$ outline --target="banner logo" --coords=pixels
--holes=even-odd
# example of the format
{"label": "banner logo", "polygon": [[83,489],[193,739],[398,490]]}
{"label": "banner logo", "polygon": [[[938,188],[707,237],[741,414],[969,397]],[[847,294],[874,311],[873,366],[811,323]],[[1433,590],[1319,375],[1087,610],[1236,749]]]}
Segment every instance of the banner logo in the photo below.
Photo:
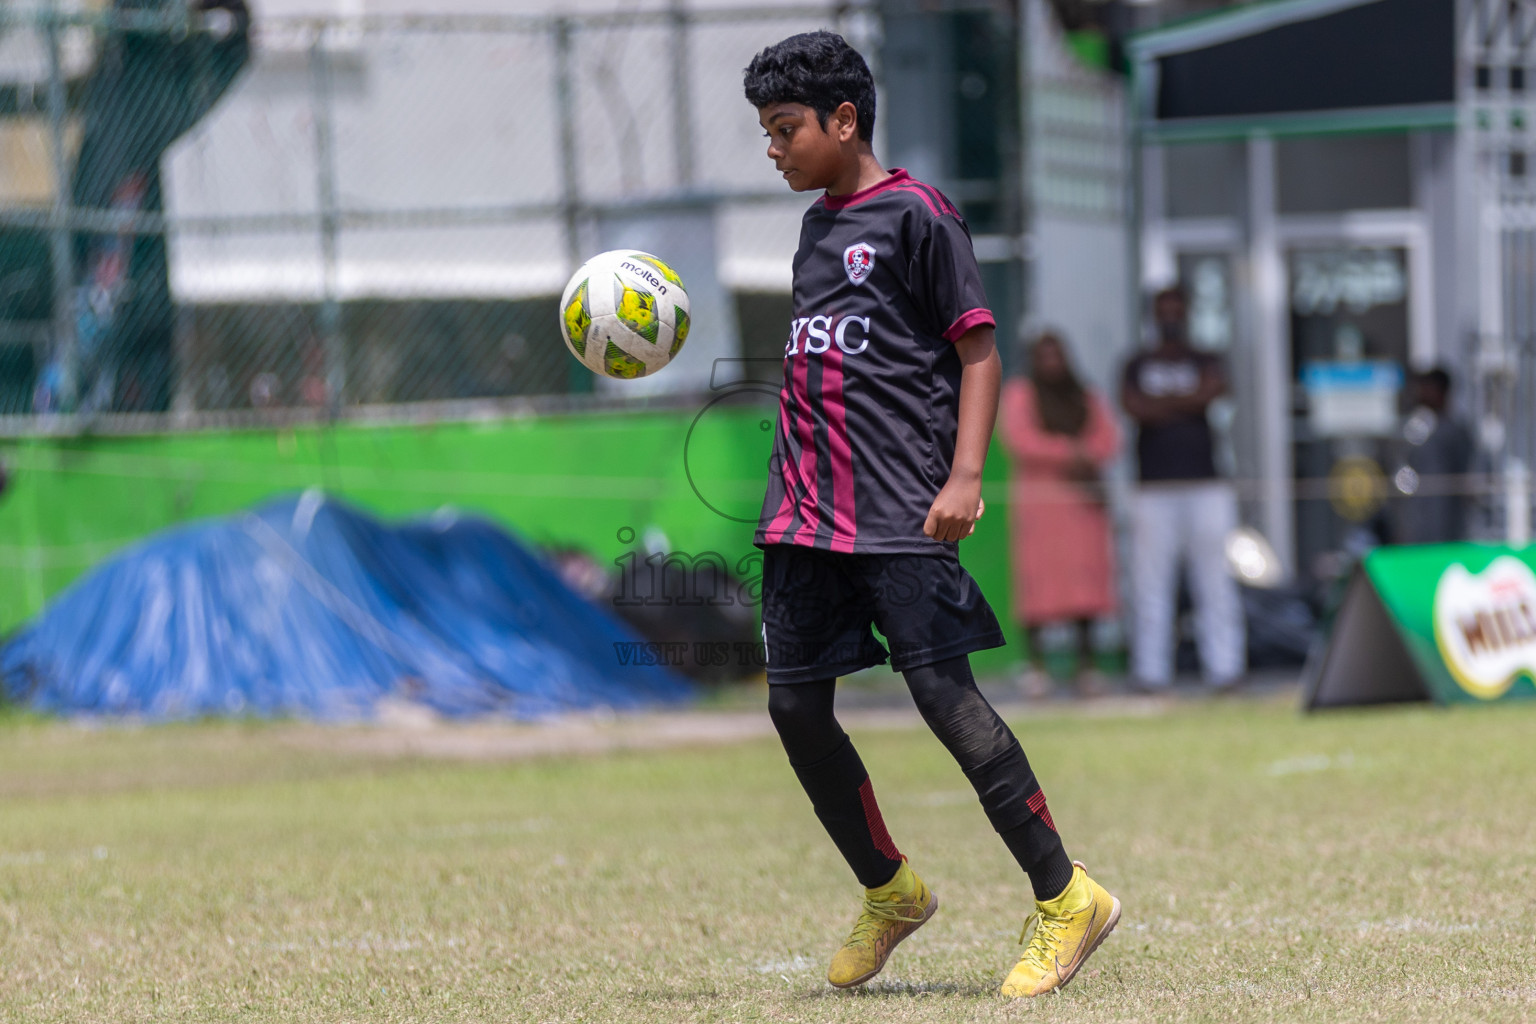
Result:
{"label": "banner logo", "polygon": [[1452,564],[1442,574],[1435,590],[1433,615],[1436,644],[1448,670],[1462,688],[1479,699],[1492,700],[1502,697],[1522,671],[1536,680],[1536,575],[1527,564],[1511,556],[1500,556],[1481,573],[1475,575],[1459,564]]}

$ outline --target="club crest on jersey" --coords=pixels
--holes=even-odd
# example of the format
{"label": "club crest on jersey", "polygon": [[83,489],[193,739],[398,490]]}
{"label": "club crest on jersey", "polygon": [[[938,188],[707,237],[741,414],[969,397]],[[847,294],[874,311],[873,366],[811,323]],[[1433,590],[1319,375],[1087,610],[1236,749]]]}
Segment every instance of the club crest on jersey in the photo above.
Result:
{"label": "club crest on jersey", "polygon": [[876,254],[874,247],[864,242],[857,242],[845,249],[843,260],[845,271],[851,283],[857,285],[863,283],[873,270]]}

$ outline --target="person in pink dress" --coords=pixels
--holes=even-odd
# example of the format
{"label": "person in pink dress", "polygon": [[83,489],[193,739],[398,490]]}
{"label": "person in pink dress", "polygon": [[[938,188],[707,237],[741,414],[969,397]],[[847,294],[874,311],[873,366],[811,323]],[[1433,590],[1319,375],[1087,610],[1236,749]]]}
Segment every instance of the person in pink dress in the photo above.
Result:
{"label": "person in pink dress", "polygon": [[1013,608],[1025,635],[1030,665],[1020,682],[1027,696],[1047,696],[1053,686],[1041,659],[1041,627],[1070,622],[1076,626],[1079,655],[1076,684],[1084,696],[1102,690],[1103,679],[1094,664],[1093,627],[1095,620],[1115,616],[1118,606],[1110,518],[1102,477],[1103,468],[1119,453],[1120,433],[1107,402],[1083,386],[1071,366],[1063,340],[1049,331],[1036,339],[1030,355],[1031,377],[1013,377],[1004,386],[1001,398],[1002,439],[1011,463],[1010,514]]}

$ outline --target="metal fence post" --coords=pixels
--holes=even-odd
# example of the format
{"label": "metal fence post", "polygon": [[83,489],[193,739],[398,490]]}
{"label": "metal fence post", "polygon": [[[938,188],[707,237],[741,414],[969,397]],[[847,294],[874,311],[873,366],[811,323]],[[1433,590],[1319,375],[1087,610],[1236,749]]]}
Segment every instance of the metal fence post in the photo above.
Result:
{"label": "metal fence post", "polygon": [[334,131],[334,96],[331,62],[326,47],[332,26],[328,23],[317,27],[309,51],[315,110],[315,134],[322,274],[322,291],[318,317],[318,325],[324,355],[327,411],[331,420],[338,418],[344,401],[347,375],[345,338],[342,329],[342,313],[338,294],[340,217],[337,198]]}
{"label": "metal fence post", "polygon": [[689,56],[689,29],[688,12],[682,0],[673,0],[670,6],[671,64],[671,84],[673,96],[674,136],[674,156],[676,163],[676,179],[679,185],[685,187],[691,186],[695,179],[694,154],[690,96],[688,84]]}
{"label": "metal fence post", "polygon": [[[1015,130],[1010,164],[1005,171],[1010,184],[1004,195],[1013,207],[1008,219],[1008,230],[1014,232],[1017,240],[1018,286],[1020,290],[1019,325],[1033,327],[1039,315],[1038,276],[1038,257],[1035,233],[1036,226],[1035,181],[1033,162],[1037,156],[1033,133],[1036,123],[1032,106],[1035,100],[1033,59],[1035,0],[1028,0],[1017,7],[1017,34],[1014,43],[1018,59],[1014,87],[1016,97]],[[1010,358],[1017,350],[1019,338],[1006,338],[999,341]]]}
{"label": "metal fence post", "polygon": [[[557,18],[553,24],[556,119],[559,127],[560,182],[561,210],[568,273],[574,273],[583,262],[579,225],[581,201],[578,173],[575,100],[572,61],[572,34],[574,26],[570,18]],[[592,375],[572,359],[567,370],[568,389],[572,392],[590,392],[593,387]]]}
{"label": "metal fence post", "polygon": [[61,386],[58,402],[61,411],[73,411],[76,403],[79,367],[78,339],[74,318],[74,249],[71,231],[73,192],[72,178],[66,146],[67,101],[61,55],[61,25],[63,18],[59,0],[53,0],[45,17],[49,70],[47,104],[52,154],[53,193],[49,219],[49,232],[53,287],[53,359],[58,360],[61,370]]}
{"label": "metal fence post", "polygon": [[567,258],[572,272],[582,263],[578,237],[578,210],[580,201],[576,150],[574,85],[572,78],[572,22],[566,18],[558,18],[553,25],[555,59],[555,93],[559,140],[561,183],[561,204]]}

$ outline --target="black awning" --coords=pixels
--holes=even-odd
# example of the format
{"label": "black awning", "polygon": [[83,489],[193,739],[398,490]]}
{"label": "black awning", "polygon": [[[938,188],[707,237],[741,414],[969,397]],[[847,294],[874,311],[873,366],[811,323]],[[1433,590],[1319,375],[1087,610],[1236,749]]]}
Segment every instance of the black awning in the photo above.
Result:
{"label": "black awning", "polygon": [[1370,111],[1410,112],[1404,124],[1422,123],[1425,108],[1443,110],[1456,101],[1455,0],[1291,0],[1247,9],[1151,34],[1133,43],[1143,95],[1143,119],[1151,125],[1175,129],[1194,121],[1241,121],[1256,127],[1264,120],[1294,121],[1298,115],[1366,114]]}

